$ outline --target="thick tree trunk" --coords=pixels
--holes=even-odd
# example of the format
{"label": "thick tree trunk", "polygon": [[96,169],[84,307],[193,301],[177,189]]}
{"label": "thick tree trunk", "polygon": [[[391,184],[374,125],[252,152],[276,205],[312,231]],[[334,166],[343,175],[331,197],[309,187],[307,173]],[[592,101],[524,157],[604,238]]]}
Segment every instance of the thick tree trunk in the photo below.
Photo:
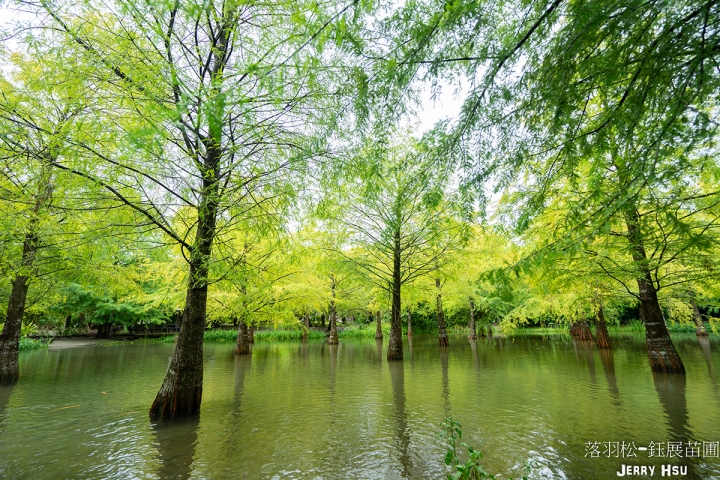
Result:
{"label": "thick tree trunk", "polygon": [[596,315],[596,344],[599,349],[611,349],[612,345],[609,336],[603,310],[602,303],[598,302],[597,306]]}
{"label": "thick tree trunk", "polygon": [[439,343],[440,347],[445,347],[449,346],[449,342],[446,328],[445,321],[444,313],[442,305],[442,297],[440,288],[441,288],[440,280],[436,278],[436,286],[437,292],[436,303],[437,313],[438,333]]}
{"label": "thick tree trunk", "polygon": [[693,311],[693,317],[696,327],[696,336],[708,336],[707,330],[705,329],[699,309],[695,300],[694,292],[690,291],[690,301]]}
{"label": "thick tree trunk", "polygon": [[468,337],[471,341],[477,340],[476,324],[475,317],[475,306],[474,302],[471,297],[469,301],[470,311],[470,318],[469,325],[470,333]]}
{"label": "thick tree trunk", "polygon": [[413,336],[412,329],[412,314],[410,310],[408,310],[407,325],[407,335],[408,337],[412,337]]}
{"label": "thick tree trunk", "polygon": [[235,351],[236,354],[241,355],[247,355],[251,353],[250,344],[249,334],[249,330],[247,325],[244,321],[240,321],[239,324],[238,336]]}
{"label": "thick tree trunk", "polygon": [[108,338],[110,335],[112,328],[112,324],[111,324],[107,322],[97,326],[97,331],[96,338],[103,339]]}
{"label": "thick tree trunk", "polygon": [[657,372],[668,372],[685,373],[685,368],[673,344],[665,323],[658,299],[657,290],[653,282],[642,237],[639,226],[639,216],[635,208],[631,207],[625,213],[625,217],[627,229],[627,238],[632,248],[632,256],[638,272],[636,280],[638,285],[641,314],[646,330],[646,342],[651,369]]}
{"label": "thick tree trunk", "polygon": [[579,321],[572,324],[569,329],[571,335],[579,340],[586,341],[592,341],[593,339],[587,321],[583,320],[584,321]]}
{"label": "thick tree trunk", "polygon": [[250,344],[254,344],[255,343],[254,338],[254,333],[255,331],[254,324],[250,323],[250,324],[248,327],[249,340]]}
{"label": "thick tree trunk", "polygon": [[[207,283],[189,287],[186,297],[186,304],[183,319],[173,355],[164,381],[150,409],[150,415],[168,417],[199,412],[202,396],[203,368],[203,335],[205,327],[205,319],[207,299]],[[191,271],[202,267],[195,266],[191,263]]]}
{"label": "thick tree trunk", "polygon": [[378,340],[376,339],[382,340],[383,338],[383,334],[381,326],[381,314],[379,310],[376,313],[376,330],[375,339]]}
{"label": "thick tree trunk", "polygon": [[335,301],[335,295],[336,281],[334,276],[330,274],[331,286],[331,297],[329,311],[329,319],[330,333],[327,340],[328,344],[332,345],[336,345],[339,343],[337,335],[337,315]]}
{"label": "thick tree trunk", "polygon": [[29,231],[25,236],[21,261],[20,274],[16,276],[12,282],[11,290],[3,329],[0,335],[0,383],[9,383],[16,382],[19,377],[18,357],[19,353],[19,340],[26,303],[28,288],[28,275],[22,274],[32,267],[38,247],[38,237]]}
{"label": "thick tree trunk", "polygon": [[12,383],[17,381],[19,377],[18,357],[19,353],[19,341],[27,298],[29,274],[35,262],[37,252],[39,248],[39,238],[37,233],[40,213],[49,207],[52,197],[52,179],[48,171],[48,167],[43,164],[43,169],[40,174],[35,201],[32,211],[33,216],[26,228],[18,273],[12,281],[4,325],[0,338],[0,383]]}

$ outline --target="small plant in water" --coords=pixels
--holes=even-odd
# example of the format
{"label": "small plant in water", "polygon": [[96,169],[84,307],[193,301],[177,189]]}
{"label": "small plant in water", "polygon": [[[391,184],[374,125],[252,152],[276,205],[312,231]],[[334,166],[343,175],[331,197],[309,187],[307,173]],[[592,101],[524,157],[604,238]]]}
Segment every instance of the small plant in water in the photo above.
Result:
{"label": "small plant in water", "polygon": [[[483,453],[462,441],[462,427],[460,423],[456,421],[451,417],[448,417],[443,424],[444,430],[440,433],[440,437],[447,438],[448,445],[444,460],[447,465],[451,467],[451,472],[447,476],[447,480],[470,480],[486,478],[495,479],[494,475],[489,473],[484,470],[480,462]],[[459,451],[466,450],[468,454],[468,460],[463,463],[460,457]],[[529,462],[525,466],[526,474],[529,474],[531,467]],[[523,476],[521,480],[527,480],[527,476]]]}

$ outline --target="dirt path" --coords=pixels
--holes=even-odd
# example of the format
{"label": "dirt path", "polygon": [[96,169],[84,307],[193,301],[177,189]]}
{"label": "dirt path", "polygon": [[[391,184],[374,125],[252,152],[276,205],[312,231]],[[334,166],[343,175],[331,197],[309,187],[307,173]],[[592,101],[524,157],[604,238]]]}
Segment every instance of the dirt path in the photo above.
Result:
{"label": "dirt path", "polygon": [[93,346],[103,342],[107,342],[107,339],[85,338],[55,338],[48,347],[49,350],[60,349]]}

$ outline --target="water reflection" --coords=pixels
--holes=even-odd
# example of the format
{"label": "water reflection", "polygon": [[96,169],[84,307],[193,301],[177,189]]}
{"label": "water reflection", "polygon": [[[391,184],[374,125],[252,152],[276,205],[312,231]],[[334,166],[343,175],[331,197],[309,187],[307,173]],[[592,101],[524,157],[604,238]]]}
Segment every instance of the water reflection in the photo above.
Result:
{"label": "water reflection", "polygon": [[474,367],[476,372],[479,371],[479,364],[478,349],[477,340],[468,339],[471,347]]}
{"label": "water reflection", "polygon": [[699,336],[698,340],[706,362],[708,370],[708,374],[715,384],[716,377],[713,363],[709,338],[706,336]]}
{"label": "water reflection", "polygon": [[401,467],[401,474],[402,478],[411,478],[412,464],[410,453],[410,437],[407,419],[406,400],[404,377],[404,366],[402,362],[388,362],[388,367],[390,371],[390,378],[392,386],[394,410],[395,430],[395,440],[400,454],[399,459]]}
{"label": "water reflection", "polygon": [[193,471],[193,463],[198,436],[198,429],[200,418],[199,414],[175,418],[155,420],[152,426],[158,453],[157,459],[161,462],[157,473],[160,479],[188,479]]}
{"label": "water reflection", "polygon": [[700,478],[693,470],[690,459],[684,456],[686,443],[694,439],[688,423],[688,412],[686,396],[686,374],[653,372],[653,378],[658,397],[666,417],[666,423],[669,429],[669,438],[656,440],[662,442],[667,441],[682,442],[682,458],[673,463],[677,465],[688,467],[688,478]]}
{"label": "water reflection", "polygon": [[449,417],[452,416],[452,411],[450,402],[449,397],[449,382],[448,367],[449,347],[440,347],[440,353],[442,376],[442,396],[444,403],[445,417]]}
{"label": "water reflection", "polygon": [[572,343],[574,348],[576,359],[581,364],[581,357],[587,363],[590,375],[590,379],[593,384],[596,383],[596,375],[594,357],[594,343],[589,340],[578,340],[572,337]]}
{"label": "water reflection", "polygon": [[615,363],[613,350],[609,349],[600,349],[599,352],[608,388],[612,398],[612,403],[619,408],[622,404],[619,390],[617,384],[617,380],[615,372]]}

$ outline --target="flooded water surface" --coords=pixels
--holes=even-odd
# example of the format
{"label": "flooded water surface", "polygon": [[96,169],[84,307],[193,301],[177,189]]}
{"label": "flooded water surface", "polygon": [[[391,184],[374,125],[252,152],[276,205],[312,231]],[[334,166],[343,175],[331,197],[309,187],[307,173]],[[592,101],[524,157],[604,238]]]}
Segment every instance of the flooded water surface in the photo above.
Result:
{"label": "flooded water surface", "polygon": [[405,362],[386,362],[386,345],[371,340],[341,341],[339,347],[316,343],[255,343],[251,356],[235,357],[232,344],[206,344],[202,413],[196,417],[165,421],[153,420],[146,414],[162,381],[173,349],[172,345],[149,344],[99,346],[21,353],[21,380],[13,387],[0,387],[0,478],[443,478],[448,471],[444,463],[445,445],[438,435],[447,416],[461,422],[464,441],[483,451],[484,468],[505,478],[522,476],[527,460],[534,464],[529,478],[615,478],[624,465],[654,467],[654,476],[629,478],[660,478],[663,466],[688,469],[685,478],[720,478],[720,342],[716,339],[701,343],[693,336],[674,337],[688,375],[660,375],[650,372],[643,337],[616,337],[613,351],[603,351],[562,337],[479,340],[475,345],[460,337],[451,338],[450,348],[441,352],[434,336],[417,336],[405,346]]}

